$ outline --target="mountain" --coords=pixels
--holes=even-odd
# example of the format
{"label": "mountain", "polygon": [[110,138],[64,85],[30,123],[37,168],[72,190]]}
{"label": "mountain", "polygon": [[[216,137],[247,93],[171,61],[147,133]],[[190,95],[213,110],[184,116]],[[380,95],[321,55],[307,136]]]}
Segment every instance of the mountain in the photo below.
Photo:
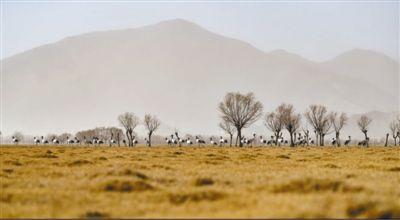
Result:
{"label": "mountain", "polygon": [[329,61],[323,63],[322,66],[331,71],[357,80],[362,79],[372,84],[382,90],[390,94],[398,94],[399,76],[398,72],[399,68],[399,63],[387,56],[386,55],[369,50],[357,49],[352,50],[344,53]]}
{"label": "mountain", "polygon": [[[366,57],[375,57],[376,52],[363,51],[362,56],[350,51],[350,59],[347,53],[325,63],[314,62],[283,50],[266,53],[245,42],[212,33],[193,23],[180,19],[176,19],[138,28],[119,30],[95,32],[67,38],[55,43],[41,46],[1,61],[4,82],[2,111],[4,120],[3,125],[4,133],[10,133],[16,130],[37,134],[66,131],[75,131],[101,125],[117,125],[117,115],[123,112],[131,111],[142,117],[146,113],[156,114],[167,127],[175,128],[183,132],[212,134],[219,131],[217,105],[228,91],[253,92],[264,105],[267,112],[283,102],[293,103],[298,111],[304,111],[309,104],[317,103],[326,105],[332,110],[360,113],[375,110],[385,112],[398,111],[399,95],[392,89],[387,89],[369,77],[376,77],[377,72],[369,71],[370,67],[361,61]],[[381,76],[398,77],[398,66],[394,69],[392,59],[380,55],[378,62]]]}

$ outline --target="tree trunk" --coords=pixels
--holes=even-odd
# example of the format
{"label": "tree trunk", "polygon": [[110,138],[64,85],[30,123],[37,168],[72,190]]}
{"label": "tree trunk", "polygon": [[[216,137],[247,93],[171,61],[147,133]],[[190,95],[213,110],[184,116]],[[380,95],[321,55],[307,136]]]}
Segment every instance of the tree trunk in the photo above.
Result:
{"label": "tree trunk", "polygon": [[369,142],[367,134],[367,132],[364,132],[366,144],[367,147],[369,147]]}
{"label": "tree trunk", "polygon": [[275,146],[279,145],[278,144],[279,132],[279,131],[275,133]]}
{"label": "tree trunk", "polygon": [[148,134],[148,143],[149,141],[148,146],[151,147],[151,138],[152,134],[150,131]]}
{"label": "tree trunk", "polygon": [[324,146],[324,138],[325,134],[321,134],[320,139],[320,146]]}
{"label": "tree trunk", "polygon": [[317,141],[319,141],[318,138],[318,133],[314,133],[316,134],[315,145],[316,146],[317,146],[319,142]]}
{"label": "tree trunk", "polygon": [[238,139],[238,134],[235,141],[235,147],[237,147]]}
{"label": "tree trunk", "polygon": [[339,148],[341,146],[340,141],[340,137],[339,139],[340,133],[338,132],[336,132],[336,144]]}
{"label": "tree trunk", "polygon": [[119,148],[120,146],[120,135],[118,131],[117,136],[117,141]]}
{"label": "tree trunk", "polygon": [[130,133],[130,145],[128,146],[133,147],[133,133]]}
{"label": "tree trunk", "polygon": [[126,135],[128,140],[128,147],[130,147],[130,143],[131,144],[129,131],[126,131]]}
{"label": "tree trunk", "polygon": [[293,133],[294,132],[290,132],[290,146],[293,147],[294,147]]}
{"label": "tree trunk", "polygon": [[309,133],[307,132],[305,132],[305,134],[306,146],[309,146]]}
{"label": "tree trunk", "polygon": [[318,146],[322,146],[322,140],[321,142],[322,138],[322,134],[318,134]]}
{"label": "tree trunk", "polygon": [[230,134],[230,147],[232,147],[232,144],[233,134]]}
{"label": "tree trunk", "polygon": [[387,147],[388,143],[389,132],[388,134],[387,132],[386,136],[385,147]]}
{"label": "tree trunk", "polygon": [[243,147],[243,144],[241,140],[241,128],[237,127],[237,129],[239,140],[239,147]]}

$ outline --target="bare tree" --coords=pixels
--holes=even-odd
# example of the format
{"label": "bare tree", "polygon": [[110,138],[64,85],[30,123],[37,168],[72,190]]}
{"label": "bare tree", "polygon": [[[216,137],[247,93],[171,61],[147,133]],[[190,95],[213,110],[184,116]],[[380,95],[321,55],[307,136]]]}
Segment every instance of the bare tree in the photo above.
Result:
{"label": "bare tree", "polygon": [[122,129],[115,127],[95,127],[97,128],[78,131],[75,135],[76,139],[78,139],[81,143],[86,144],[91,143],[94,138],[104,141],[104,143],[109,143],[109,146],[111,146],[111,140],[113,140],[117,142],[118,146],[120,146],[120,142],[124,137],[124,133]]}
{"label": "bare tree", "polygon": [[388,134],[387,132],[385,140],[385,145],[383,146],[387,147],[388,145],[389,132]]}
{"label": "bare tree", "polygon": [[290,146],[293,147],[295,146],[294,141],[294,133],[299,129],[300,125],[301,115],[299,114],[295,114],[293,105],[289,104],[282,104],[277,108],[281,108],[282,114],[282,120],[284,128],[289,132],[290,138]]}
{"label": "bare tree", "polygon": [[309,144],[309,133],[310,133],[308,129],[303,127],[302,129],[304,134],[304,138],[306,142],[307,147]]}
{"label": "bare tree", "polygon": [[[91,143],[91,141],[95,136],[96,138],[96,134],[95,129],[88,129],[90,130],[85,130],[77,132],[75,135],[75,137],[77,137],[83,144],[87,144]],[[48,138],[51,140],[51,137]]]}
{"label": "bare tree", "polygon": [[330,130],[332,125],[329,119],[331,117],[330,114],[327,116],[327,120],[324,120],[322,124],[321,135],[321,139],[322,141],[321,146],[324,146],[324,139],[326,135],[326,134],[330,133]]}
{"label": "bare tree", "polygon": [[274,133],[275,139],[275,145],[279,144],[278,143],[278,141],[279,137],[283,134],[281,132],[283,128],[283,119],[282,121],[284,110],[282,105],[281,105],[273,112],[268,113],[265,115],[264,124],[268,129]]}
{"label": "bare tree", "polygon": [[116,141],[117,145],[120,146],[120,143],[124,136],[124,132],[120,128],[114,127],[111,127],[107,128],[107,129],[109,133],[110,144],[111,146],[111,141],[112,139]]}
{"label": "bare tree", "polygon": [[392,121],[389,125],[389,128],[391,132],[391,134],[394,140],[394,146],[398,145],[397,144],[397,142],[398,132],[399,132],[398,129],[399,126],[398,125],[397,120]]}
{"label": "bare tree", "polygon": [[396,125],[397,129],[397,135],[396,135],[398,139],[399,137],[399,145],[400,143],[400,115],[398,115],[397,118],[397,124],[396,122],[397,126]]}
{"label": "bare tree", "polygon": [[128,146],[133,146],[133,139],[135,138],[134,134],[134,130],[139,123],[140,121],[138,117],[135,114],[127,112],[126,113],[119,115],[118,120],[121,125],[122,126],[124,127],[127,139],[128,139]]}
{"label": "bare tree", "polygon": [[328,133],[331,126],[330,119],[331,116],[329,115],[325,106],[319,105],[310,105],[305,114],[304,114],[308,122],[314,129],[316,133],[319,138],[319,144],[320,146],[324,146],[324,138],[327,133]]}
{"label": "bare tree", "polygon": [[369,144],[369,139],[367,135],[367,134],[369,127],[369,126],[372,121],[372,119],[371,119],[367,116],[366,115],[362,115],[358,121],[357,120],[357,124],[360,129],[365,136],[365,141],[368,148]]}
{"label": "bare tree", "polygon": [[62,144],[65,144],[69,138],[72,138],[72,134],[68,133],[63,133],[57,136],[59,137],[57,137],[58,141]]}
{"label": "bare tree", "polygon": [[57,138],[57,134],[51,133],[49,134],[47,134],[45,138],[46,139],[50,142],[55,138]]}
{"label": "bare tree", "polygon": [[225,120],[223,120],[223,121],[219,123],[219,127],[225,131],[230,137],[230,147],[232,147],[232,142],[233,136],[235,132],[235,127],[229,122]]}
{"label": "bare tree", "polygon": [[254,93],[249,93],[245,95],[239,93],[235,93],[231,92],[226,95],[224,99],[219,105],[219,110],[222,114],[222,119],[232,124],[236,128],[237,132],[237,137],[239,140],[239,146],[242,148],[243,144],[241,140],[241,135],[242,129],[249,126],[259,119],[262,115],[262,111],[263,107],[261,103],[255,99]]}
{"label": "bare tree", "polygon": [[153,134],[159,127],[161,123],[159,119],[155,116],[149,115],[151,114],[146,114],[144,120],[144,124],[146,128],[148,131],[148,146],[151,147],[151,138]]}
{"label": "bare tree", "polygon": [[348,119],[347,115],[345,113],[341,113],[340,115],[336,112],[332,112],[330,115],[330,123],[332,124],[335,134],[336,140],[336,144],[338,147],[341,146],[340,137],[340,132],[346,123],[347,123]]}
{"label": "bare tree", "polygon": [[97,127],[94,129],[95,137],[95,138],[104,142],[105,143],[109,138],[110,140],[110,132],[108,128],[104,127]]}

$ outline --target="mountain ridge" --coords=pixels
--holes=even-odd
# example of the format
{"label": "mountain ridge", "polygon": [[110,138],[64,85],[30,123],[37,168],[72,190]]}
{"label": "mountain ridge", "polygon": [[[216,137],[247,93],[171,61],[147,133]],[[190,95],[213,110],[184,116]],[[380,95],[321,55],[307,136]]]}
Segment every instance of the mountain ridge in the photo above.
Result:
{"label": "mountain ridge", "polygon": [[49,43],[45,44],[35,47],[14,55],[0,59],[3,61],[18,55],[20,55],[26,52],[46,46],[52,45],[60,42],[78,38],[81,37],[86,37],[95,34],[107,33],[111,32],[130,31],[136,30],[138,29],[149,28],[161,25],[171,26],[178,25],[178,26],[195,27],[204,31],[226,38],[239,41],[252,47],[266,54],[266,55],[277,52],[281,53],[285,53],[289,55],[297,57],[311,62],[318,63],[325,63],[341,57],[344,55],[351,53],[367,52],[372,53],[375,55],[382,56],[398,64],[399,62],[385,54],[379,51],[369,49],[357,48],[348,49],[329,59],[324,61],[317,61],[310,59],[306,58],[300,54],[290,52],[284,49],[276,49],[269,51],[265,51],[258,48],[250,43],[234,38],[221,35],[221,34],[210,31],[199,25],[193,22],[180,18],[175,19],[167,20],[154,23],[143,26],[126,28],[120,29],[104,30],[94,31],[87,32],[71,36],[68,36],[54,42]]}
{"label": "mountain ridge", "polygon": [[[218,120],[217,104],[228,91],[254,92],[265,105],[268,112],[284,101],[292,103],[300,110],[313,103],[323,104],[338,111],[366,112],[371,110],[388,111],[398,111],[398,95],[391,90],[382,90],[381,85],[358,76],[336,71],[336,67],[314,62],[286,51],[264,52],[248,43],[211,32],[191,23],[177,20],[132,29],[92,32],[73,37],[66,38],[57,42],[33,49],[1,61],[6,83],[4,99],[5,127],[9,130],[18,130],[24,126],[31,130],[51,130],[57,124],[66,129],[78,127],[90,127],[99,123],[106,124],[115,124],[117,115],[125,111],[133,111],[141,115],[150,112],[158,115],[174,127],[192,129],[194,133],[204,131],[216,131],[216,126],[209,125]],[[385,73],[390,76],[397,74],[390,65]]]}

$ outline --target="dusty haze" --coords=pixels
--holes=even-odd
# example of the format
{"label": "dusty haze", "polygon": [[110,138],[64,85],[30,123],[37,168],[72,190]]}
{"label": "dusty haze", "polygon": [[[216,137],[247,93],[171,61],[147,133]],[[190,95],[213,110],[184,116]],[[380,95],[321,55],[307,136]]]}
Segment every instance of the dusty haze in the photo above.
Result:
{"label": "dusty haze", "polygon": [[[132,111],[142,118],[145,113],[155,114],[163,121],[162,133],[166,134],[175,128],[185,133],[200,133],[204,134],[221,133],[217,125],[219,121],[217,105],[228,91],[253,92],[264,105],[264,111],[272,111],[282,102],[292,103],[300,113],[310,104],[324,104],[331,110],[347,112],[351,114],[369,113],[376,116],[375,124],[371,124],[371,137],[382,137],[386,132],[388,124],[399,106],[399,64],[394,60],[378,52],[359,49],[351,50],[327,62],[314,62],[283,50],[264,52],[243,41],[233,39],[210,32],[195,24],[181,19],[176,19],[138,28],[131,29],[95,32],[66,38],[56,43],[42,46],[2,60],[3,87],[2,92],[3,129],[5,134],[10,134],[16,130],[32,134],[42,134],[66,131],[73,132],[91,127],[118,125],[116,118],[121,112]],[[267,132],[265,128],[259,123],[248,131]],[[347,128],[349,132],[357,132],[354,124]]]}

